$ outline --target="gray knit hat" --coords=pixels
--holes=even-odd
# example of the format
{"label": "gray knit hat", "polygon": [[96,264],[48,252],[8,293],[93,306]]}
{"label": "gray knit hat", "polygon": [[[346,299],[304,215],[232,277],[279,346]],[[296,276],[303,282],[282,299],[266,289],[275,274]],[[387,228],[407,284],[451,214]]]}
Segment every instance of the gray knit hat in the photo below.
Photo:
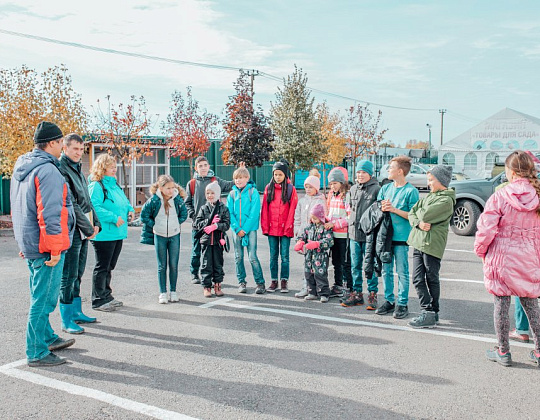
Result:
{"label": "gray knit hat", "polygon": [[448,187],[452,179],[452,170],[453,172],[452,166],[444,165],[436,165],[429,171],[444,187]]}
{"label": "gray knit hat", "polygon": [[340,169],[336,168],[335,168],[330,171],[330,172],[328,176],[328,181],[329,183],[334,182],[339,182],[343,184],[347,183],[346,182],[345,177],[343,173]]}
{"label": "gray knit hat", "polygon": [[217,181],[213,181],[206,186],[205,190],[209,190],[213,191],[215,195],[217,200],[220,198],[221,194],[221,188]]}

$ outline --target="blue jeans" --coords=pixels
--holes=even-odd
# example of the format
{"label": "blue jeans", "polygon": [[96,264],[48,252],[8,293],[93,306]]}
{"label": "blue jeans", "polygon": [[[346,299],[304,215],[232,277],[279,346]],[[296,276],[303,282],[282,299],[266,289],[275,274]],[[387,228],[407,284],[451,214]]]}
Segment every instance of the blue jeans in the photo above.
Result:
{"label": "blue jeans", "polygon": [[193,230],[192,233],[192,249],[190,267],[190,272],[193,276],[194,274],[198,275],[201,264],[201,249],[200,238],[195,238],[197,231]]}
{"label": "blue jeans", "polygon": [[[252,231],[247,233],[244,238],[240,238],[235,234],[233,234],[233,241],[235,253],[235,258],[236,272],[239,283],[244,283],[246,278],[246,272],[244,262],[244,247],[247,248],[248,257],[251,264],[254,279],[256,284],[263,284],[265,283],[261,266],[257,254],[257,231]],[[248,241],[248,246],[242,246],[242,241],[246,236]]]}
{"label": "blue jeans", "polygon": [[[363,289],[363,261],[365,253],[366,247],[366,242],[359,242],[352,240],[350,241],[351,255],[351,269],[353,280],[353,290],[358,293],[362,293]],[[378,279],[374,272],[371,279],[367,279],[368,292],[378,292]]]}
{"label": "blue jeans", "polygon": [[54,342],[58,337],[54,332],[49,321],[49,314],[55,310],[58,300],[65,256],[66,255],[62,254],[60,260],[54,267],[50,267],[44,264],[49,258],[28,259],[27,263],[30,273],[29,284],[30,288],[31,302],[28,316],[28,320],[26,336],[26,353],[28,362],[39,360],[47,356],[50,352],[48,346]]}
{"label": "blue jeans", "polygon": [[178,276],[178,267],[180,247],[180,233],[172,237],[165,237],[157,235],[154,235],[154,242],[156,251],[158,266],[158,276],[160,291],[160,293],[167,293],[167,266],[169,270],[169,275],[170,291],[175,293],[176,289]]}
{"label": "blue jeans", "polygon": [[60,289],[60,303],[67,304],[72,304],[74,298],[80,297],[80,286],[82,277],[85,271],[88,249],[88,240],[81,237],[80,231],[77,228],[74,233],[72,244],[65,254],[64,264],[61,284]]}
{"label": "blue jeans", "polygon": [[395,263],[398,279],[398,294],[397,305],[404,306],[408,304],[409,284],[408,245],[398,245],[392,247],[392,262],[385,264],[383,264],[382,273],[384,281],[384,288],[385,298],[389,303],[395,303],[394,286],[394,263]]}
{"label": "blue jeans", "polygon": [[515,312],[514,317],[515,315],[516,332],[520,334],[529,334],[529,323],[526,315],[522,305],[521,304],[519,297],[514,297],[515,308]]}
{"label": "blue jeans", "polygon": [[[280,237],[268,235],[268,237],[270,252],[270,262],[271,280],[289,280],[289,250],[291,238],[284,236]],[[281,256],[281,276],[278,278],[278,256]]]}

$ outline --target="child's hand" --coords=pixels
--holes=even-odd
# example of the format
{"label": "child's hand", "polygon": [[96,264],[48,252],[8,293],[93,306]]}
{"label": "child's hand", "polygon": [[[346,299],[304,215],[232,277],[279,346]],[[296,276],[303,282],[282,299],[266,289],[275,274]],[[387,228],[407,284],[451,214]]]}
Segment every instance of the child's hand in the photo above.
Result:
{"label": "child's hand", "polygon": [[245,236],[246,232],[245,234],[245,231],[241,230],[237,233],[238,237],[240,237],[241,238]]}
{"label": "child's hand", "polygon": [[215,224],[211,224],[213,225],[207,226],[203,229],[206,234],[210,234],[211,233],[217,229],[217,225]]}
{"label": "child's hand", "polygon": [[420,229],[427,232],[428,231],[431,229],[431,224],[422,222],[420,222],[418,226],[419,226]]}
{"label": "child's hand", "polygon": [[308,244],[306,245],[306,249],[313,250],[319,248],[320,244],[319,241],[314,241],[308,240]]}
{"label": "child's hand", "polygon": [[215,224],[219,222],[220,220],[220,219],[219,215],[215,215],[213,219],[212,220],[212,224]]}
{"label": "child's hand", "polygon": [[225,239],[221,238],[223,239],[219,239],[221,240],[219,241],[222,246],[224,246],[226,242]]}
{"label": "child's hand", "polygon": [[298,241],[294,248],[294,250],[298,252],[302,250],[305,244],[305,242],[303,241]]}
{"label": "child's hand", "polygon": [[330,222],[328,222],[324,224],[324,228],[327,229],[333,229],[334,225],[334,223]]}

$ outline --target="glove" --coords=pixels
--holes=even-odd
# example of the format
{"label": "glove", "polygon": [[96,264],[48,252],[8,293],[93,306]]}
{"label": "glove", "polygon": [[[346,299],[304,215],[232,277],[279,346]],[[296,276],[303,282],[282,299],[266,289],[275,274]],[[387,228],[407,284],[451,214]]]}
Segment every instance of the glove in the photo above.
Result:
{"label": "glove", "polygon": [[221,240],[219,241],[222,246],[224,246],[226,242],[225,239],[221,238],[223,239],[219,239]]}
{"label": "glove", "polygon": [[217,229],[217,225],[215,224],[211,224],[213,225],[207,226],[203,229],[206,234],[210,234]]}
{"label": "glove", "polygon": [[319,241],[314,241],[308,240],[308,244],[306,245],[306,249],[313,250],[319,248],[320,244]]}
{"label": "glove", "polygon": [[305,244],[305,242],[303,241],[298,241],[294,248],[294,250],[298,252],[302,250]]}
{"label": "glove", "polygon": [[220,220],[220,219],[219,215],[215,215],[213,219],[212,220],[212,224],[215,224],[219,222]]}

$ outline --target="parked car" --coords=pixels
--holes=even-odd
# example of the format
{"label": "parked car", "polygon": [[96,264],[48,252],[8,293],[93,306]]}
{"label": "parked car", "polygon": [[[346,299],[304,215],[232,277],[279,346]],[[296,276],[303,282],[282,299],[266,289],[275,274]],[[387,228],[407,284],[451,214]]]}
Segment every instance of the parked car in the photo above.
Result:
{"label": "parked car", "polygon": [[452,176],[452,180],[459,181],[467,180],[471,178],[467,175],[463,173],[457,172],[453,172]]}
{"label": "parked car", "polygon": [[[406,177],[407,181],[414,186],[419,189],[428,189],[427,178],[428,167],[418,164],[412,164],[411,169],[409,173]],[[392,181],[388,179],[388,169],[389,165],[387,164],[381,168],[379,175],[377,179],[382,186]]]}

